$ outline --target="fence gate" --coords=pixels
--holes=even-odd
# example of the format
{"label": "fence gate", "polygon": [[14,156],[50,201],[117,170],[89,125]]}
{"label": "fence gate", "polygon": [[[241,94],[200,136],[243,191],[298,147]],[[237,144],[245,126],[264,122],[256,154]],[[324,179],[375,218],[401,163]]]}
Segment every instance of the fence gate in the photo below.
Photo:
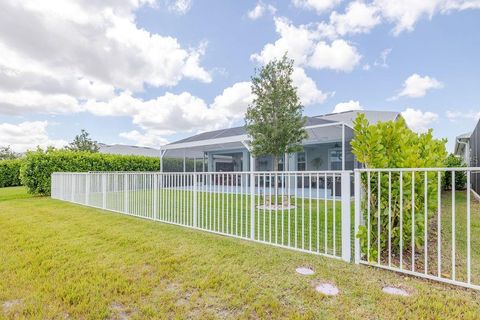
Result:
{"label": "fence gate", "polygon": [[354,174],[355,196],[355,262],[369,265],[474,289],[480,289],[480,207],[477,194],[471,189],[471,178],[479,174],[480,168],[421,168],[416,169],[357,169]]}

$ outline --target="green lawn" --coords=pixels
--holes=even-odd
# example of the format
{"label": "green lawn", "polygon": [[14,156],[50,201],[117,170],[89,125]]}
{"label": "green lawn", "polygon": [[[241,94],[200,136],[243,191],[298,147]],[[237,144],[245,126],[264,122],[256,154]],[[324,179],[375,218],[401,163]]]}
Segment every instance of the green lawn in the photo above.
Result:
{"label": "green lawn", "polygon": [[[264,196],[254,196],[254,239],[261,241],[330,255],[341,256],[341,201],[337,200],[309,199],[307,193],[304,198],[290,196],[291,209],[275,210],[264,208],[267,201]],[[141,217],[152,218],[184,225],[193,226],[193,191],[178,189],[163,189],[157,193],[157,209],[154,213],[154,192],[150,190],[128,191],[126,200],[124,191],[115,192],[109,191],[106,195],[106,208],[116,211],[125,212]],[[197,195],[197,227],[207,230],[247,238],[251,237],[251,196],[243,194],[198,191]],[[94,193],[90,195],[89,202],[92,206],[102,207],[102,193]],[[76,197],[77,202],[83,203],[85,198],[84,193],[78,193]],[[278,200],[275,204],[280,204],[281,197],[277,196]],[[351,213],[353,220],[353,204],[352,202]]]}
{"label": "green lawn", "polygon": [[[22,188],[0,189],[0,317],[10,318],[131,319],[158,318],[296,318],[328,319],[433,318],[476,319],[480,311],[480,293],[424,280],[404,276],[375,268],[351,264],[326,257],[312,255],[122,215],[40,197],[28,198]],[[320,281],[332,282],[340,288],[340,296],[327,297],[315,292],[314,285]],[[412,297],[397,297],[384,294],[380,289],[386,284],[402,286],[412,292]],[[294,272],[297,266],[311,266],[317,273],[313,276],[299,276]]]}

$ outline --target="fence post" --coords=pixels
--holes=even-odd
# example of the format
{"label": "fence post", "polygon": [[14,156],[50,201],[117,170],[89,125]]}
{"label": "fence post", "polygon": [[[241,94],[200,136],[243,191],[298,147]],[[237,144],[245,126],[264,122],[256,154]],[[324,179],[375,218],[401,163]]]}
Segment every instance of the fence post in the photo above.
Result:
{"label": "fence post", "polygon": [[86,173],[85,184],[85,204],[88,205],[89,205],[89,201],[90,185],[90,173]]}
{"label": "fence post", "polygon": [[255,161],[254,157],[250,154],[250,237],[253,241],[255,238],[255,197],[254,199],[255,193],[255,176],[254,172],[255,168]]}
{"label": "fence post", "polygon": [[193,227],[197,227],[197,186],[197,174],[195,173],[193,173]]}
{"label": "fence post", "polygon": [[156,220],[157,218],[158,197],[158,177],[156,173],[154,173],[153,176],[153,219]]}
{"label": "fence post", "polygon": [[347,171],[342,171],[341,176],[341,191],[342,207],[341,211],[342,217],[341,229],[342,237],[342,258],[344,261],[351,262],[351,212],[350,208],[351,196],[350,186],[351,182],[351,172]]}
{"label": "fence post", "polygon": [[355,236],[354,246],[355,256],[354,254],[355,263],[358,264],[360,263],[360,240],[356,236],[358,233],[360,224],[361,208],[361,181],[360,176],[361,172],[356,170],[355,170],[354,174],[355,204],[354,202],[355,210],[354,220],[355,225],[354,230],[354,238]]}
{"label": "fence post", "polygon": [[124,209],[125,213],[129,214],[128,205],[128,178],[127,174],[124,174]]}
{"label": "fence post", "polygon": [[106,187],[106,175],[104,172],[102,175],[102,208],[105,209],[106,207],[106,192],[107,188]]}

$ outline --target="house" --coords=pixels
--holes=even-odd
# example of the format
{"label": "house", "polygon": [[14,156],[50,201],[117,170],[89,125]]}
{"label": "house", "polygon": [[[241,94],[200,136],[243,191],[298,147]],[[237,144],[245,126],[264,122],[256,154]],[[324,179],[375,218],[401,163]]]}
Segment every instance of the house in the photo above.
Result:
{"label": "house", "polygon": [[[472,167],[480,167],[480,121],[479,119],[473,132],[467,133],[457,136],[455,144],[454,154],[462,158],[467,166]],[[471,180],[471,184],[472,188],[477,194],[480,194],[480,172],[472,172]]]}
{"label": "house", "polygon": [[398,112],[378,111],[352,111],[308,117],[305,127],[309,137],[303,141],[304,151],[299,153],[286,155],[279,161],[278,168],[273,168],[273,158],[270,154],[255,158],[251,157],[249,151],[249,138],[243,126],[201,133],[166,145],[161,147],[161,156],[190,158],[203,163],[203,171],[213,172],[226,171],[274,171],[274,169],[281,171],[285,169],[289,171],[340,170],[351,170],[358,166],[351,150],[350,143],[354,136],[353,127],[353,121],[359,113],[363,113],[368,121],[373,124],[382,121],[396,120],[401,116]]}
{"label": "house", "polygon": [[135,146],[127,145],[123,145],[119,144],[111,145],[100,143],[99,146],[99,152],[106,154],[129,155],[135,155],[153,157],[158,157],[160,154],[160,150],[152,148],[146,147]]}

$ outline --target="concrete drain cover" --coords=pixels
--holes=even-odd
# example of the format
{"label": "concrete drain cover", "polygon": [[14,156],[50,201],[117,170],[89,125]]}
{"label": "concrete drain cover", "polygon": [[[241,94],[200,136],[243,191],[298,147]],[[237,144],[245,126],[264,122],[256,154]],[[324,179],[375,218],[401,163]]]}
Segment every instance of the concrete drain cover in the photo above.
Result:
{"label": "concrete drain cover", "polygon": [[317,285],[315,288],[316,291],[325,295],[331,296],[335,296],[339,294],[339,289],[335,286],[331,284],[327,283],[324,283]]}
{"label": "concrete drain cover", "polygon": [[405,290],[400,288],[388,286],[382,289],[383,292],[389,294],[393,295],[406,296],[410,296],[410,294]]}
{"label": "concrete drain cover", "polygon": [[296,272],[302,275],[313,275],[314,273],[315,272],[311,269],[306,267],[298,267],[300,268],[296,268]]}

